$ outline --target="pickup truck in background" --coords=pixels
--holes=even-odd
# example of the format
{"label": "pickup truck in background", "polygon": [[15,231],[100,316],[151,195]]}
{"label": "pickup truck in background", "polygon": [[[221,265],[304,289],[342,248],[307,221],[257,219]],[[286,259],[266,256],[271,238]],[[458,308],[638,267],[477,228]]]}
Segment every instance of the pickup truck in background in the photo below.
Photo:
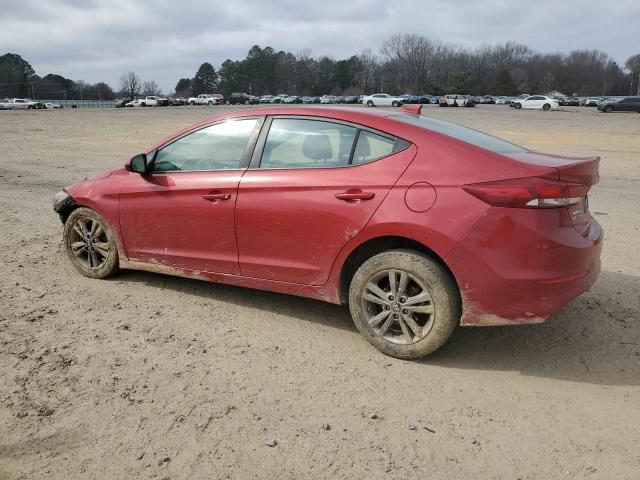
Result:
{"label": "pickup truck in background", "polygon": [[10,98],[0,101],[0,110],[6,110],[29,109],[34,109],[38,108],[38,104],[28,99],[18,98]]}
{"label": "pickup truck in background", "polygon": [[218,95],[208,94],[201,94],[196,97],[190,97],[187,102],[191,105],[218,105],[222,102]]}
{"label": "pickup truck in background", "polygon": [[157,96],[148,96],[136,99],[132,101],[125,104],[125,106],[130,107],[136,107],[159,106],[163,106],[168,104],[167,99]]}

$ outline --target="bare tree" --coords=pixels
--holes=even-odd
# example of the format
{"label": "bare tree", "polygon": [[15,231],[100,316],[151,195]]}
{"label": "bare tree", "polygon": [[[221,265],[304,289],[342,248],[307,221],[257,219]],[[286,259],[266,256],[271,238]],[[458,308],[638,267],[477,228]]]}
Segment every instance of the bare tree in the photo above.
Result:
{"label": "bare tree", "polygon": [[145,81],[142,88],[143,95],[147,96],[148,95],[157,96],[161,94],[161,91],[159,85],[154,81]]}
{"label": "bare tree", "polygon": [[628,58],[625,63],[625,68],[631,72],[632,80],[632,86],[633,84],[633,78],[637,76],[637,90],[636,95],[640,96],[640,54],[636,54]]}
{"label": "bare tree", "polygon": [[121,91],[124,95],[133,100],[138,94],[139,96],[142,86],[142,81],[138,75],[135,72],[131,71],[121,75],[120,80],[121,87]]}

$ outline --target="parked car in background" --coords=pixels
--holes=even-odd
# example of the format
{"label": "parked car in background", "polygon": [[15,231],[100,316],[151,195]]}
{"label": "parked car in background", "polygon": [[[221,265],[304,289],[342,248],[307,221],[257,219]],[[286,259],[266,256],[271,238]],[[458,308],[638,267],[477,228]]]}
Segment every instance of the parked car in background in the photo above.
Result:
{"label": "parked car in background", "polygon": [[323,104],[330,104],[335,103],[335,98],[337,97],[330,95],[323,95],[320,99],[320,103]]}
{"label": "parked car in background", "polygon": [[296,95],[290,95],[284,98],[282,103],[291,104],[298,104],[302,103],[302,98]]}
{"label": "parked car in background", "polygon": [[301,96],[302,103],[307,104],[313,104],[320,103],[320,98],[315,96],[303,96],[302,98]]}
{"label": "parked car in background", "polygon": [[271,103],[271,98],[274,96],[270,95],[261,95],[263,96],[259,97],[259,103],[263,104],[270,103]]}
{"label": "parked car in background", "polygon": [[229,96],[227,100],[229,104],[234,105],[240,104],[247,105],[255,103],[255,97],[246,93],[242,92],[234,92]]}
{"label": "parked car in background", "polygon": [[146,97],[135,99],[128,103],[124,106],[133,107],[143,107],[158,106],[162,106],[167,105],[167,99],[157,96],[146,96]]}
{"label": "parked car in background", "polygon": [[270,103],[275,104],[279,104],[284,103],[284,99],[285,99],[289,96],[286,94],[278,94],[280,95],[273,96],[271,99]]}
{"label": "parked car in background", "polygon": [[519,109],[539,109],[547,111],[550,110],[557,110],[559,106],[559,101],[551,97],[540,95],[534,95],[521,99],[517,99],[514,103],[514,108]]}
{"label": "parked car in background", "polygon": [[364,96],[363,99],[363,104],[369,107],[380,106],[389,106],[398,107],[402,105],[403,101],[402,97],[398,97],[383,93],[376,93],[376,94]]}
{"label": "parked car in background", "polygon": [[10,98],[4,100],[7,100],[2,103],[3,109],[8,110],[33,109],[38,108],[38,102],[31,101],[30,99],[18,98]]}
{"label": "parked car in background", "polygon": [[524,99],[530,96],[530,94],[526,93],[528,94],[521,94],[516,97],[512,97],[509,101],[509,105],[510,107],[514,107],[516,101]]}
{"label": "parked car in background", "polygon": [[129,99],[116,99],[114,105],[115,108],[122,108],[126,106],[126,105],[129,101]]}
{"label": "parked car in background", "polygon": [[191,97],[188,99],[188,103],[193,106],[196,105],[218,105],[222,102],[219,96],[211,94],[201,94],[196,97]]}
{"label": "parked car in background", "polygon": [[455,107],[466,106],[468,101],[468,97],[464,95],[456,94],[449,94],[442,96],[439,100],[439,107]]}
{"label": "parked car in background", "polygon": [[188,105],[188,99],[183,97],[170,97],[168,100],[168,105],[173,106],[179,106]]}
{"label": "parked car in background", "polygon": [[53,197],[53,206],[63,223],[63,249],[72,266],[81,274],[93,279],[109,277],[121,269],[145,270],[304,296],[349,306],[354,323],[367,340],[384,354],[406,359],[423,357],[440,348],[458,326],[539,324],[594,284],[599,274],[604,231],[590,213],[586,195],[598,180],[598,157],[580,158],[537,153],[460,125],[415,114],[415,107],[403,112],[375,112],[352,108],[272,107],[215,116],[169,137],[117,169],[64,188]]}
{"label": "parked car in background", "polygon": [[500,96],[496,96],[498,97],[494,97],[494,103],[497,104],[503,105],[508,103],[509,101],[508,97]]}
{"label": "parked car in background", "polygon": [[62,109],[64,108],[63,105],[59,104],[51,103],[48,102],[44,104],[46,109]]}
{"label": "parked car in background", "polygon": [[628,97],[618,100],[609,100],[598,104],[597,108],[599,111],[608,113],[613,112],[621,112],[625,111],[640,112],[640,97]]}
{"label": "parked car in background", "polygon": [[597,107],[600,102],[604,100],[603,97],[586,97],[584,101],[584,106],[593,107]]}

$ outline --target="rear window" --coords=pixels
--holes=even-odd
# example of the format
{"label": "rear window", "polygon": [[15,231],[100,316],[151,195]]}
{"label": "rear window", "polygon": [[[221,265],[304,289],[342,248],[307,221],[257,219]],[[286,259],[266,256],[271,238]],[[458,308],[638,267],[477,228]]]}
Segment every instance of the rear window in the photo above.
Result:
{"label": "rear window", "polygon": [[510,153],[525,152],[527,150],[519,146],[498,138],[464,126],[430,117],[403,115],[393,115],[394,119],[445,135],[495,153]]}

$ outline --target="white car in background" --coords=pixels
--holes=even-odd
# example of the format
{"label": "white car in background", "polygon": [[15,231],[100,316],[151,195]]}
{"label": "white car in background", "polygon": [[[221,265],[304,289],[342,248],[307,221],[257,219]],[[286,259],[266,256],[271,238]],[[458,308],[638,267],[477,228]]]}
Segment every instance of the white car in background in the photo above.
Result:
{"label": "white car in background", "polygon": [[194,105],[218,105],[222,102],[218,96],[209,94],[201,94],[196,97],[191,97],[188,99],[188,103],[193,106]]}
{"label": "white car in background", "polygon": [[376,94],[364,96],[362,101],[363,105],[370,107],[377,106],[391,106],[396,107],[400,106],[404,103],[404,99],[401,97],[397,97],[382,93],[378,93]]}
{"label": "white car in background", "polygon": [[18,98],[12,98],[10,99],[6,99],[2,100],[0,109],[8,110],[27,109],[36,109],[36,103],[28,99]]}
{"label": "white car in background", "polygon": [[558,110],[559,106],[559,102],[555,99],[547,96],[539,95],[534,95],[521,99],[517,99],[514,103],[514,107],[517,109],[539,109],[547,111],[550,110]]}

